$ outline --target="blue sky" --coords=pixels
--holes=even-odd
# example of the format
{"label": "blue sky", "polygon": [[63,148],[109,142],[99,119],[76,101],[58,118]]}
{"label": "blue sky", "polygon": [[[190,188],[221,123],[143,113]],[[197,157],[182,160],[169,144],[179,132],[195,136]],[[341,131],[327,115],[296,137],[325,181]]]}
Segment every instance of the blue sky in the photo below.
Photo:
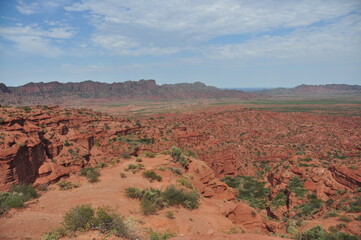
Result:
{"label": "blue sky", "polygon": [[145,79],[155,79],[159,84],[200,81],[210,85],[221,87],[291,87],[301,84],[317,84],[338,83],[361,84],[361,0],[221,0],[131,0],[0,0],[0,81],[11,86],[18,86],[28,82],[53,81],[61,82],[91,80],[105,82],[112,82]]}

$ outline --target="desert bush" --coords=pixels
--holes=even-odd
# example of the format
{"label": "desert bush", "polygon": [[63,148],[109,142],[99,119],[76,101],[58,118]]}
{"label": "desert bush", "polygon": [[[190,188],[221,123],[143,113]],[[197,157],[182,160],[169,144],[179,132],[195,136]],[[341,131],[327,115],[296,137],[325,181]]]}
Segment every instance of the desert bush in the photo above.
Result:
{"label": "desert bush", "polygon": [[297,176],[290,179],[288,185],[288,189],[292,192],[298,197],[303,197],[304,195],[307,191],[308,190],[304,189],[304,182]]}
{"label": "desert bush", "polygon": [[125,168],[125,171],[133,170],[138,171],[142,169],[144,169],[144,165],[142,164],[130,164],[126,167],[128,168]]}
{"label": "desert bush", "polygon": [[24,206],[24,202],[37,197],[38,195],[36,191],[31,185],[22,183],[21,184],[12,186],[9,192],[4,192],[0,193],[0,215],[2,215],[6,213],[9,209],[14,208],[19,208]]}
{"label": "desert bush", "polygon": [[339,216],[335,210],[332,210],[328,212],[324,215],[324,217],[322,218],[326,219],[332,217],[334,217]]}
{"label": "desert bush", "polygon": [[181,185],[186,187],[192,189],[193,187],[190,181],[187,179],[183,177],[180,178],[176,181],[181,184]]}
{"label": "desert bush", "polygon": [[349,207],[349,212],[352,212],[357,213],[361,212],[361,196],[358,196],[354,197],[353,202],[352,200],[349,204],[350,209]]}
{"label": "desert bush", "polygon": [[64,218],[64,228],[69,231],[76,231],[82,229],[82,230],[89,229],[90,229],[93,219],[94,215],[94,211],[90,205],[81,205],[72,209],[67,213],[66,214]]}
{"label": "desert bush", "polygon": [[78,184],[74,184],[71,182],[63,180],[64,181],[62,181],[57,184],[60,188],[60,190],[70,190],[70,189],[79,187],[79,185]]}
{"label": "desert bush", "polygon": [[146,178],[151,181],[156,180],[159,182],[162,181],[162,177],[156,173],[152,170],[146,170],[148,171],[144,171],[142,174],[142,176]]}
{"label": "desert bush", "polygon": [[297,227],[296,222],[292,221],[288,223],[287,228],[287,233],[294,235],[295,235],[299,232],[298,231]]}
{"label": "desert bush", "polygon": [[271,203],[271,206],[277,209],[280,206],[285,206],[287,201],[287,197],[283,191],[280,191],[274,198]]}
{"label": "desert bush", "polygon": [[228,176],[225,178],[221,180],[229,186],[235,188],[238,192],[238,198],[244,200],[249,203],[252,207],[260,209],[262,209],[266,208],[270,191],[270,189],[264,187],[265,182],[260,182],[256,180],[255,180],[251,177],[237,176],[233,178]]}
{"label": "desert bush", "polygon": [[92,183],[93,183],[98,181],[98,177],[100,176],[99,170],[95,169],[95,168],[90,167],[88,168],[82,168],[80,171],[80,175],[85,176],[91,184]]}
{"label": "desert bush", "polygon": [[178,189],[172,185],[166,188],[162,194],[163,197],[168,206],[179,205],[181,205],[186,208],[193,209],[198,208],[199,204],[199,195],[197,192],[193,191],[188,192],[183,190],[184,189]]}
{"label": "desert bush", "polygon": [[167,211],[166,213],[166,217],[170,219],[174,219],[174,213],[171,211]]}
{"label": "desert bush", "polygon": [[148,215],[155,214],[158,210],[162,209],[167,206],[181,205],[186,208],[191,209],[196,209],[199,205],[199,195],[196,191],[192,191],[188,192],[182,189],[178,189],[172,185],[167,187],[164,191],[156,190],[158,189],[150,188],[145,190],[141,190],[136,188],[128,188],[124,191],[128,197],[133,198],[140,199],[141,203],[141,209],[144,215]]}
{"label": "desert bush", "polygon": [[111,209],[107,207],[101,207],[97,209],[93,222],[94,227],[93,228],[98,230],[103,233],[107,233],[110,232],[119,237],[121,237],[129,239],[133,239],[135,236],[133,232],[126,223],[121,215],[117,214]]}
{"label": "desert bush", "polygon": [[142,158],[138,158],[137,157],[136,162],[142,162],[143,161]]}
{"label": "desert bush", "polygon": [[130,159],[131,157],[130,153],[128,151],[124,150],[121,154],[121,157],[125,159]]}
{"label": "desert bush", "polygon": [[141,199],[143,196],[144,191],[134,187],[130,187],[125,189],[126,196],[129,196],[127,197],[132,198]]}
{"label": "desert bush", "polygon": [[127,175],[126,174],[122,172],[123,173],[120,173],[121,178],[127,178]]}
{"label": "desert bush", "polygon": [[345,215],[341,216],[337,219],[340,221],[347,222],[351,222],[352,220],[353,219]]}
{"label": "desert bush", "polygon": [[22,194],[24,202],[34,198],[38,197],[38,195],[36,191],[32,186],[31,184],[20,183],[20,184],[12,186],[10,191],[14,193],[17,193]]}
{"label": "desert bush", "polygon": [[194,151],[190,149],[186,149],[185,151],[184,149],[184,155],[190,157],[198,158],[199,157],[197,153],[197,152]]}
{"label": "desert bush", "polygon": [[144,156],[151,158],[154,158],[156,155],[157,154],[149,151],[148,151],[144,153]]}
{"label": "desert bush", "polygon": [[156,212],[164,207],[164,203],[162,198],[161,197],[161,191],[153,188],[152,188],[145,190],[141,199],[141,209],[144,215],[148,215],[155,214]]}
{"label": "desert bush", "polygon": [[44,238],[47,240],[56,240],[60,238],[65,236],[74,235],[76,231],[80,230],[83,231],[94,229],[92,230],[98,230],[102,233],[110,233],[122,238],[131,239],[136,239],[136,237],[132,230],[127,224],[122,216],[114,212],[111,208],[107,207],[99,207],[96,211],[88,204],[80,205],[74,208],[67,212],[62,223],[62,227],[54,229],[45,235]]}
{"label": "desert bush", "polygon": [[176,236],[176,234],[169,232],[160,233],[153,231],[152,230],[149,236],[150,240],[166,240],[168,239]]}
{"label": "desert bush", "polygon": [[329,233],[324,230],[321,226],[316,226],[302,233],[297,236],[297,240],[357,240],[358,238],[356,236],[342,232],[334,233]]}
{"label": "desert bush", "polygon": [[173,146],[171,150],[171,155],[173,159],[173,161],[178,162],[181,166],[185,168],[188,167],[189,163],[188,159],[185,157],[181,149],[177,147]]}
{"label": "desert bush", "polygon": [[303,204],[302,204],[297,207],[297,216],[301,217],[314,215],[315,214],[319,212],[323,204],[323,202],[320,198],[319,200],[315,194],[310,194],[307,196],[308,202]]}

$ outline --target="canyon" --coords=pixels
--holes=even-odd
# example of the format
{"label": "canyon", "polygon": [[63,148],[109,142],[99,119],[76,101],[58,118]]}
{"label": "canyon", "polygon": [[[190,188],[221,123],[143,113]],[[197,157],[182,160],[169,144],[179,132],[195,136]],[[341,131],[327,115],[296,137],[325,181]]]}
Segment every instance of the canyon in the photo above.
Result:
{"label": "canyon", "polygon": [[[230,239],[239,235],[239,239],[251,239],[253,233],[257,239],[267,239],[266,235],[293,237],[296,231],[289,231],[292,226],[299,232],[318,224],[327,228],[342,224],[342,231],[360,236],[360,228],[357,220],[344,223],[337,217],[325,217],[331,211],[337,211],[337,216],[346,216],[352,220],[360,214],[352,208],[360,200],[361,174],[360,160],[361,148],[361,116],[344,116],[294,112],[290,113],[251,109],[239,105],[211,106],[179,113],[168,112],[145,115],[126,114],[114,115],[94,111],[86,108],[74,109],[50,106],[0,107],[0,191],[7,191],[14,185],[23,182],[32,184],[36,188],[46,187],[50,189],[23,209],[12,209],[5,217],[0,218],[1,234],[8,238],[39,238],[59,224],[66,211],[80,203],[91,203],[97,206],[108,205],[116,208],[118,212],[128,218],[142,219],[137,228],[145,237],[148,228],[158,231],[168,230],[178,234],[177,239],[189,239],[193,236],[223,237]],[[199,209],[193,210],[175,208],[175,221],[165,217],[165,211],[153,216],[142,216],[135,201],[124,196],[124,190],[127,186],[163,188],[170,184],[177,184],[177,175],[163,170],[171,167],[183,169],[183,176],[201,196]],[[142,177],[140,173],[131,174],[125,179],[118,175],[128,164],[135,163],[137,158],[141,158],[146,169],[154,170],[163,177],[163,181],[150,183]],[[103,166],[99,183],[89,184],[78,173],[85,167],[94,167]],[[173,146],[179,146],[188,156],[189,165],[183,167],[173,161],[169,154]],[[240,186],[253,185],[256,192],[260,191],[263,197],[245,198],[247,189],[230,185],[229,181],[240,181]],[[56,183],[65,180],[78,183],[81,187],[68,191],[61,191]],[[37,227],[45,218],[47,224]],[[95,233],[84,233],[86,238]]]}

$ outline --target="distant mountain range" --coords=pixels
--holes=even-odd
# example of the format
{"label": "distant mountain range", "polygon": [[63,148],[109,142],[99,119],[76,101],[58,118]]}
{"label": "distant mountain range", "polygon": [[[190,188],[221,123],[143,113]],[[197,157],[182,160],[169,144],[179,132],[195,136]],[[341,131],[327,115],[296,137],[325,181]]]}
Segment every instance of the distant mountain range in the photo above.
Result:
{"label": "distant mountain range", "polygon": [[224,90],[214,87],[208,86],[201,82],[157,85],[156,80],[146,80],[119,82],[109,84],[109,83],[90,81],[61,83],[60,82],[36,83],[32,82],[18,87],[9,87],[0,82],[0,103],[5,104],[60,104],[66,102],[78,100],[79,101],[88,101],[92,99],[105,100],[165,100],[188,99],[232,98],[248,99],[260,95],[253,93],[248,93],[238,90]]}
{"label": "distant mountain range", "polygon": [[268,89],[260,91],[259,92],[259,93],[272,95],[280,95],[301,96],[305,96],[316,95],[314,96],[323,95],[330,95],[357,94],[357,95],[361,94],[361,86],[359,85],[337,84],[315,85],[309,85],[304,84],[291,88],[282,88]]}
{"label": "distant mountain range", "polygon": [[198,99],[211,99],[230,98],[247,99],[260,97],[289,96],[325,96],[330,95],[334,96],[345,95],[361,95],[361,86],[357,85],[338,84],[316,85],[301,85],[294,88],[284,88],[266,89],[254,92],[247,92],[236,89],[221,89],[206,85],[200,82],[190,83],[168,84],[158,85],[155,80],[145,80],[107,83],[89,81],[64,83],[56,82],[50,82],[30,83],[17,87],[10,87],[0,82],[0,104],[21,105],[55,104],[62,105],[72,105],[97,102],[117,101],[122,100],[137,100],[141,101],[156,100]]}

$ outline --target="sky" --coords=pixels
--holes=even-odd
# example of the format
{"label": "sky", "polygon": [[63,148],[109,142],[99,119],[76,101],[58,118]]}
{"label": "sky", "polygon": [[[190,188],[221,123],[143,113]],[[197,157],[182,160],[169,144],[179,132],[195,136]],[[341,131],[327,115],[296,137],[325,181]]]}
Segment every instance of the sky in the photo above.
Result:
{"label": "sky", "polygon": [[110,83],[143,79],[155,79],[158,84],[201,81],[209,85],[225,88],[270,87],[292,87],[302,84],[330,84],[334,83],[361,84],[361,0],[182,0],[6,0],[0,0],[0,82],[10,86],[17,86],[32,82],[76,82],[90,80]]}

